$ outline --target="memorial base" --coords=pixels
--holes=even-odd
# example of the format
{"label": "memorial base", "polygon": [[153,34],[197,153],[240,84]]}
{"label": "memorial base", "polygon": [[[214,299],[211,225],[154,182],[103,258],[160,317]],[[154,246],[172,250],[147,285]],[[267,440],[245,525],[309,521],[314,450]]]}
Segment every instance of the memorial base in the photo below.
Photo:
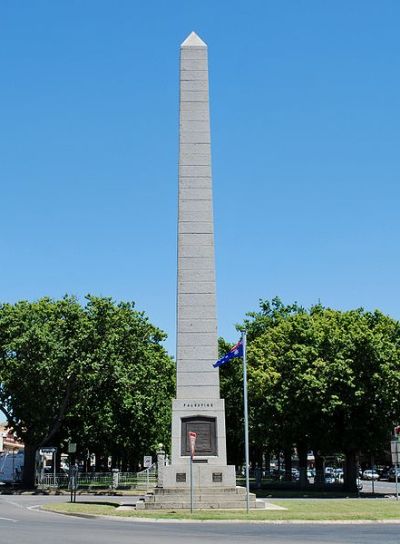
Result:
{"label": "memorial base", "polygon": [[[246,489],[242,487],[221,487],[209,488],[195,488],[193,495],[193,510],[225,509],[246,509],[247,505]],[[189,510],[191,507],[191,498],[190,487],[184,488],[155,488],[153,493],[149,493],[142,499],[137,502],[136,506],[136,510]],[[256,495],[250,492],[249,501],[249,509],[261,508],[265,508],[265,502],[256,500]]]}
{"label": "memorial base", "polygon": [[[217,465],[195,460],[192,465],[193,471],[193,489],[199,488],[203,489],[236,488],[236,481],[235,466],[231,465]],[[190,459],[187,459],[187,462],[181,464],[165,466],[163,472],[162,487],[168,489],[190,489]]]}

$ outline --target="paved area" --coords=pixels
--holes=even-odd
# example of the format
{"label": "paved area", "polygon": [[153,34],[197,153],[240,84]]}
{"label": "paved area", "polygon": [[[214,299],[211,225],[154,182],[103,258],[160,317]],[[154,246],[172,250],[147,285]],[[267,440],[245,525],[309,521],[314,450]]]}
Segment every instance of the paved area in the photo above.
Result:
{"label": "paved area", "polygon": [[[50,502],[60,502],[67,497],[17,496],[4,496],[0,497],[0,543],[15,542],[19,544],[53,544],[57,542],[61,544],[113,544],[190,544],[239,544],[243,543],[294,544],[318,543],[323,544],[375,544],[382,541],[386,544],[398,544],[400,540],[399,533],[399,525],[386,524],[348,525],[254,525],[243,523],[210,524],[202,523],[188,524],[126,521],[102,519],[83,519],[49,513],[38,510],[36,506]],[[120,500],[113,497],[104,497],[104,500]],[[90,500],[98,500],[97,496]]]}
{"label": "paved area", "polygon": [[[375,493],[391,495],[394,495],[396,491],[396,486],[395,482],[381,481],[376,481],[373,483],[370,481],[362,480],[363,488],[362,493],[370,493],[374,490]],[[400,495],[400,481],[397,487]]]}

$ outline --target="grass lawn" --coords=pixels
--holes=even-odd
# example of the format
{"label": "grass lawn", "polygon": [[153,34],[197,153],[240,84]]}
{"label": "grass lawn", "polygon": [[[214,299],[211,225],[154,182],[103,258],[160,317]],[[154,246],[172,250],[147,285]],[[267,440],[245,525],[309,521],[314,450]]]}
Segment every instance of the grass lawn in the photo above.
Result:
{"label": "grass lawn", "polygon": [[46,510],[62,513],[76,513],[98,515],[109,515],[121,517],[133,517],[162,519],[225,520],[256,520],[260,521],[297,520],[316,520],[320,521],[327,520],[373,520],[400,519],[400,502],[388,499],[303,499],[277,500],[273,499],[273,503],[287,508],[287,510],[254,510],[248,514],[244,511],[235,510],[215,511],[217,510],[197,511],[192,514],[188,511],[141,511],[117,510],[116,506],[109,503],[89,503],[79,502],[71,504],[67,502],[54,504],[48,504],[42,507]]}

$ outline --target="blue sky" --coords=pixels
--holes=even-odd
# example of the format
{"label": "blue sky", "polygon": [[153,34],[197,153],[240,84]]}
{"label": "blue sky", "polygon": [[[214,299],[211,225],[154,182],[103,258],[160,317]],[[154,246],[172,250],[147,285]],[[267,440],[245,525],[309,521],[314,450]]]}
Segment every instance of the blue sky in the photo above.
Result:
{"label": "blue sky", "polygon": [[109,295],[118,300],[134,300],[169,336],[167,348],[175,353],[176,236],[178,131],[178,46],[193,29],[209,44],[219,334],[232,341],[236,339],[234,325],[258,305],[259,298],[279,297],[308,306],[318,301],[341,310],[362,306],[400,317],[398,287],[400,272],[399,236],[400,60],[399,34],[400,4],[397,0],[328,2],[308,0],[230,2],[71,0],[3,0],[0,4],[0,170],[1,201],[0,228],[0,300],[12,302],[44,296],[61,297],[64,293]]}

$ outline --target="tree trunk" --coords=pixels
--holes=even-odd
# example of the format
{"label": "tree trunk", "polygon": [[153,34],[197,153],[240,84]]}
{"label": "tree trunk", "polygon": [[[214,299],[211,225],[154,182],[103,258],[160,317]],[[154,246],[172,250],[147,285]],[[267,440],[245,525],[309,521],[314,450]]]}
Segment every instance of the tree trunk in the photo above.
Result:
{"label": "tree trunk", "polygon": [[56,472],[59,473],[61,472],[61,448],[59,447],[57,448],[56,457]]}
{"label": "tree trunk", "polygon": [[345,453],[344,478],[344,490],[351,492],[357,492],[358,465],[358,457],[357,452],[353,450]]}
{"label": "tree trunk", "polygon": [[315,468],[316,472],[315,476],[314,485],[319,486],[323,486],[325,481],[324,474],[324,458],[320,455],[314,450],[315,462]]}
{"label": "tree trunk", "polygon": [[271,471],[271,456],[269,451],[267,451],[265,452],[264,461],[264,467],[265,473],[269,475]]}
{"label": "tree trunk", "polygon": [[290,449],[285,449],[284,452],[285,473],[285,480],[288,481],[292,481],[292,450]]}
{"label": "tree trunk", "polygon": [[297,449],[299,461],[299,484],[300,488],[304,489],[308,484],[307,475],[307,454],[308,450],[305,445],[301,444],[302,445],[298,445]]}
{"label": "tree trunk", "polygon": [[251,454],[251,464],[252,468],[257,466],[261,468],[262,467],[263,457],[263,451],[261,447],[257,446],[253,446]]}
{"label": "tree trunk", "polygon": [[25,443],[24,458],[24,466],[23,470],[22,481],[24,488],[30,489],[34,488],[35,484],[35,457],[37,448],[36,446]]}

